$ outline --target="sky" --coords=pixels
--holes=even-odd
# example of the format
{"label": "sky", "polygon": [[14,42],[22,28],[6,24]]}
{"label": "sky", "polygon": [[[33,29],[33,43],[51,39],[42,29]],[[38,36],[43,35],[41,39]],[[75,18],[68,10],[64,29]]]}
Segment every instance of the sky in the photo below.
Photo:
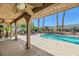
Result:
{"label": "sky", "polygon": [[[79,7],[78,7],[64,11],[66,12],[64,22],[65,25],[75,24],[79,24]],[[51,14],[53,15],[46,16],[45,19],[45,26],[56,26],[56,14]],[[61,13],[58,13],[58,20],[60,26],[62,24],[62,20],[63,12],[59,12]],[[36,27],[37,25],[38,27],[38,19],[33,19],[33,21],[32,21]],[[41,19],[40,17],[40,27],[42,27],[43,20],[43,16]]]}

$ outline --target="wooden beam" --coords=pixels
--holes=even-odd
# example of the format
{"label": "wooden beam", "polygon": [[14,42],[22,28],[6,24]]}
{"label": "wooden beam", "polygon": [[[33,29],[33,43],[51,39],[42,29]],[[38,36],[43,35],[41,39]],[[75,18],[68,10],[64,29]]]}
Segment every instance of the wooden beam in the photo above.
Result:
{"label": "wooden beam", "polygon": [[55,3],[57,4],[52,4],[52,5],[47,7],[42,10],[40,10],[40,11],[35,13],[32,17],[32,20],[34,18],[38,18],[47,16],[53,14],[67,10],[77,7],[79,7],[79,3]]}
{"label": "wooden beam", "polygon": [[3,18],[2,20],[0,17],[0,21],[1,23],[5,22]]}
{"label": "wooden beam", "polygon": [[23,16],[27,13],[22,13],[22,14],[12,21],[11,23],[13,23],[19,20],[23,17],[25,17]]}

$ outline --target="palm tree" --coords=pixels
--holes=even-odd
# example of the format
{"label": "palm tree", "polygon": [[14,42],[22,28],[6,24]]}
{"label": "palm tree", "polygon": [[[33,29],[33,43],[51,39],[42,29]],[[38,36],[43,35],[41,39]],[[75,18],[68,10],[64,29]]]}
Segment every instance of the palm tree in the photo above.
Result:
{"label": "palm tree", "polygon": [[56,15],[56,31],[58,31],[58,12]]}
{"label": "palm tree", "polygon": [[38,17],[38,33],[39,31],[39,25],[40,19]]}
{"label": "palm tree", "polygon": [[60,31],[62,31],[62,26],[60,24],[58,31],[62,32]]}
{"label": "palm tree", "polygon": [[43,27],[43,33],[45,29],[44,25],[45,21],[45,18],[43,18],[43,24],[42,29]]}
{"label": "palm tree", "polygon": [[64,11],[62,19],[62,31],[64,31],[64,23],[65,15],[65,11]]}
{"label": "palm tree", "polygon": [[32,32],[35,28],[34,23],[32,21],[30,25],[31,31]]}

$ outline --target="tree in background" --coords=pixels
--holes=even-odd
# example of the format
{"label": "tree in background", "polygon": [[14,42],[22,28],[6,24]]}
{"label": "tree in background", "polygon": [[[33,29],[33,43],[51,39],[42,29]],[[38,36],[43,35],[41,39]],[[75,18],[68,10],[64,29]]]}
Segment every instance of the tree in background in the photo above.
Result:
{"label": "tree in background", "polygon": [[34,26],[33,21],[30,26],[32,32],[34,29],[38,29]]}
{"label": "tree in background", "polygon": [[0,25],[0,38],[2,38],[2,35],[3,25]]}
{"label": "tree in background", "polygon": [[[27,28],[26,24],[22,24],[19,26],[21,30],[20,33],[23,34],[26,32],[27,32],[26,26]],[[32,22],[30,25],[30,31],[33,32],[31,31],[36,30],[37,31],[38,30],[37,26],[36,28]]]}
{"label": "tree in background", "polygon": [[4,31],[6,32],[5,37],[8,37],[9,35],[10,27],[4,27]]}
{"label": "tree in background", "polygon": [[58,25],[59,27],[58,22],[58,12],[56,15],[56,31],[58,31]]}
{"label": "tree in background", "polygon": [[62,19],[62,31],[64,31],[64,24],[65,16],[66,12],[64,11]]}
{"label": "tree in background", "polygon": [[72,28],[72,32],[77,32],[77,28],[75,26]]}
{"label": "tree in background", "polygon": [[26,30],[25,29],[25,24],[21,24],[20,26],[22,31]]}
{"label": "tree in background", "polygon": [[62,31],[62,26],[59,26],[59,27],[58,31]]}
{"label": "tree in background", "polygon": [[25,34],[25,28],[26,28],[25,24],[21,24],[20,27],[21,31],[20,32],[21,34]]}

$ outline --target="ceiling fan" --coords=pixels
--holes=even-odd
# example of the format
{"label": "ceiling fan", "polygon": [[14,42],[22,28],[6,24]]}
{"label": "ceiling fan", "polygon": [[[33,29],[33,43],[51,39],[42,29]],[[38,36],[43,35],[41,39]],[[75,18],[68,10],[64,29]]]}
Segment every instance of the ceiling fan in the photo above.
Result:
{"label": "ceiling fan", "polygon": [[17,4],[16,5],[17,9],[22,12],[27,12],[28,14],[33,15],[34,14],[32,10],[33,8],[37,7],[41,7],[42,5],[42,3],[37,3],[39,4],[35,3],[19,3]]}

